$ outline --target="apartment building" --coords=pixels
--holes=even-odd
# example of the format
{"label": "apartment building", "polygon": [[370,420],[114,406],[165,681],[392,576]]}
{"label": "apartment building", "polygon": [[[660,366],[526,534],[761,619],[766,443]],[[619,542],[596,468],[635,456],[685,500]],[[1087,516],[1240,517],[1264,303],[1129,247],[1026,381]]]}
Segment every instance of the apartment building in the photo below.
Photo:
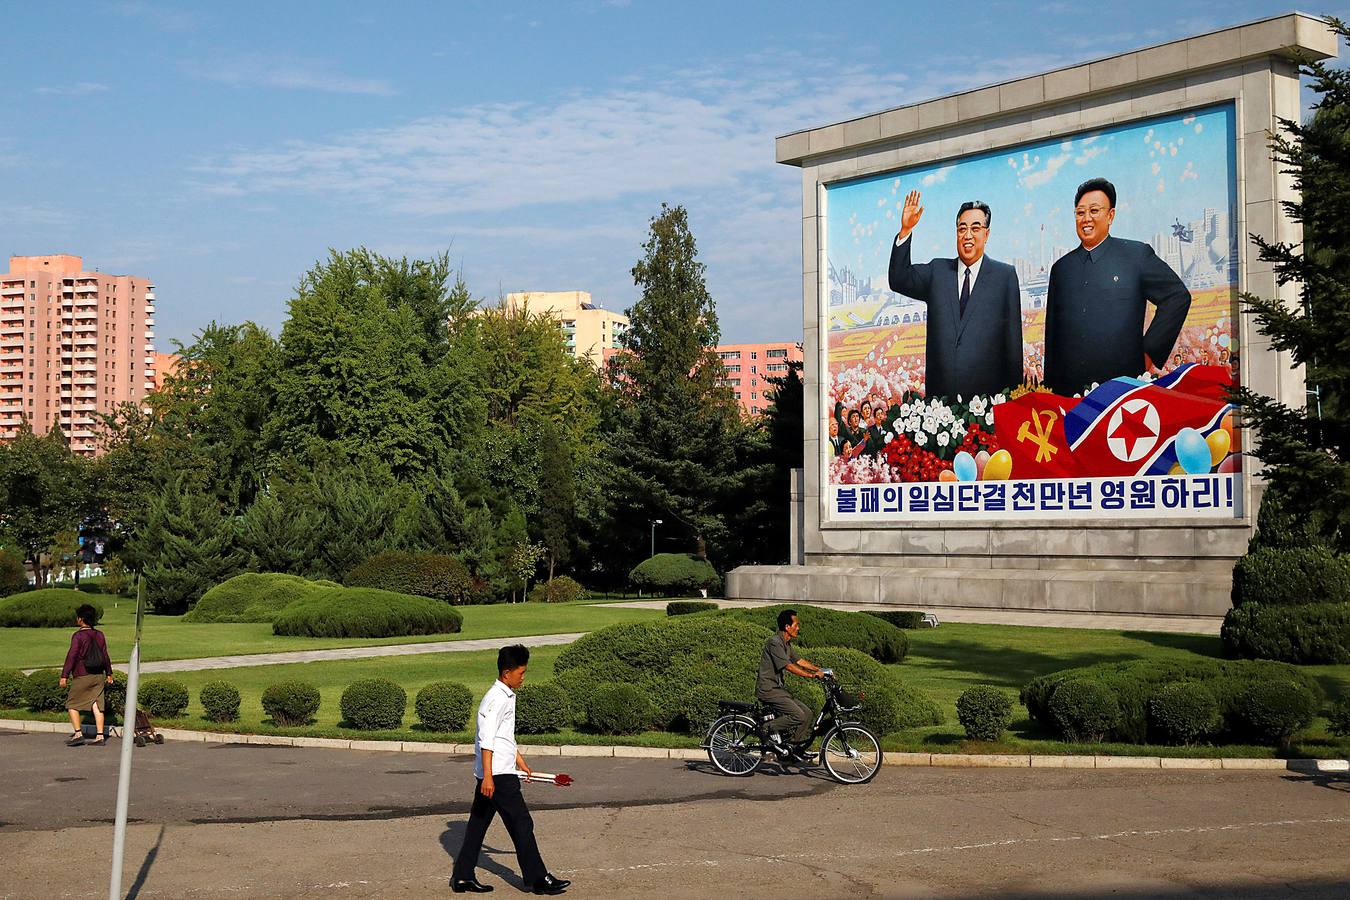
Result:
{"label": "apartment building", "polygon": [[728,372],[721,383],[732,388],[744,414],[754,416],[764,413],[769,405],[767,394],[773,386],[767,379],[786,375],[789,362],[801,362],[803,358],[802,344],[794,342],[727,344],[717,346],[715,350]]}
{"label": "apartment building", "polygon": [[81,256],[59,254],[43,256],[11,256],[8,272],[0,276],[0,441],[14,438],[26,423],[36,433],[45,434],[55,425],[63,431],[75,453],[96,454],[96,414],[110,412],[120,403],[142,400],[155,384],[154,320],[155,306],[154,286],[147,278],[85,271]]}
{"label": "apartment building", "polygon": [[527,309],[531,314],[551,314],[558,318],[567,348],[574,357],[588,359],[597,367],[602,367],[608,357],[620,346],[622,337],[629,324],[627,316],[604,308],[594,303],[588,291],[530,291],[511,293],[506,296],[506,309],[512,313]]}

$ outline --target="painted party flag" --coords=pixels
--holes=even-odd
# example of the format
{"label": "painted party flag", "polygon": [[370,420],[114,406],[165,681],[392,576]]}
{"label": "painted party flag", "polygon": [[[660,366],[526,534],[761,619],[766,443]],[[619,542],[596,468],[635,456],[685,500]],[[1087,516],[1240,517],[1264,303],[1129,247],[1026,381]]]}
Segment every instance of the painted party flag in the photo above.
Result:
{"label": "painted party flag", "polygon": [[1067,478],[1082,475],[1070,450],[1065,433],[1065,416],[1080,401],[1045,392],[1031,392],[993,407],[996,433],[999,437],[1000,445],[1012,455],[1011,479]]}

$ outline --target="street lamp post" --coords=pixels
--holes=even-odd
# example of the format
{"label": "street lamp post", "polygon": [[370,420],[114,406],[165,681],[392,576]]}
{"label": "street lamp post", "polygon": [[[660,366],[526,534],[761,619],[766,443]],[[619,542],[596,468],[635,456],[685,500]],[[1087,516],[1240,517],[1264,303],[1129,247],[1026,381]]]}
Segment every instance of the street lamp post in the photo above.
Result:
{"label": "street lamp post", "polygon": [[655,553],[655,529],[658,524],[663,524],[663,520],[659,519],[656,519],[651,521],[651,557],[654,557]]}

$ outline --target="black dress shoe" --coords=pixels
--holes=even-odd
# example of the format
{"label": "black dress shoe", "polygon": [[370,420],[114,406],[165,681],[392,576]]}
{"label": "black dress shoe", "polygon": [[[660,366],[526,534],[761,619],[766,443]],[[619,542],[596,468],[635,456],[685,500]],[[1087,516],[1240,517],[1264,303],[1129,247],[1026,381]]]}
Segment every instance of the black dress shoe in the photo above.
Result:
{"label": "black dress shoe", "polygon": [[475,877],[468,879],[452,879],[451,884],[452,891],[455,893],[462,893],[466,892],[477,893],[481,893],[490,892],[494,890],[493,886],[483,884],[477,881]]}
{"label": "black dress shoe", "polygon": [[570,884],[570,880],[557,879],[550,873],[545,876],[534,884],[533,889],[533,893],[537,895],[557,895],[563,893]]}

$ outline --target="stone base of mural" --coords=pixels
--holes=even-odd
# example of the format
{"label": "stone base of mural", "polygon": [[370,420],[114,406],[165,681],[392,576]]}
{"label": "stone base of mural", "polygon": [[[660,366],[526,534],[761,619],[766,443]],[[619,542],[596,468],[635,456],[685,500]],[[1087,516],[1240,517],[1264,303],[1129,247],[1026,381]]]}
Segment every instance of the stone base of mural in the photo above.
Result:
{"label": "stone base of mural", "polygon": [[726,598],[817,604],[864,603],[931,609],[955,607],[1057,612],[1084,612],[1171,616],[1223,616],[1231,606],[1231,571],[1126,571],[1116,570],[907,568],[866,566],[741,566],[726,575]]}

